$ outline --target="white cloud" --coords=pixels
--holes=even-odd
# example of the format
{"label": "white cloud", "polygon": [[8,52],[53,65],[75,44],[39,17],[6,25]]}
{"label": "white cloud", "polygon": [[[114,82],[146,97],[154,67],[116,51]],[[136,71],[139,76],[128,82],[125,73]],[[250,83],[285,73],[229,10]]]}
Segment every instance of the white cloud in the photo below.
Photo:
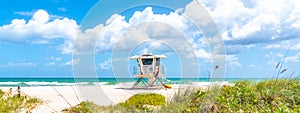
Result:
{"label": "white cloud", "polygon": [[46,57],[46,60],[49,62],[44,64],[46,66],[55,66],[58,62],[62,60],[62,59],[63,58],[59,57],[49,56],[51,57]]}
{"label": "white cloud", "polygon": [[107,59],[107,60],[99,64],[100,68],[104,70],[110,69],[111,67],[111,59]]}
{"label": "white cloud", "polygon": [[[200,50],[196,50],[195,53],[196,57],[197,57],[204,60],[206,62],[211,62],[213,60],[219,61],[223,61],[224,60],[229,67],[233,68],[237,68],[242,66],[242,64],[240,64],[239,59],[236,55],[232,55],[218,54],[212,55],[212,53],[210,53],[203,49],[198,49]],[[189,57],[193,56],[190,53]]]}
{"label": "white cloud", "polygon": [[65,8],[61,7],[62,8],[58,8],[58,10],[64,12],[69,11]]}
{"label": "white cloud", "polygon": [[269,49],[274,48],[278,48],[276,49],[281,48],[281,45],[279,44],[270,44],[268,45],[267,45],[263,48]]}
{"label": "white cloud", "polygon": [[200,0],[201,4],[202,2],[215,20],[221,33],[224,40],[226,40],[227,44],[240,44],[245,45],[258,43],[279,42],[295,38],[299,40],[300,36],[295,35],[300,33],[300,29],[299,22],[300,18],[299,14],[300,12],[299,8],[296,3],[300,2],[296,0],[279,1],[281,0],[256,0],[252,1],[232,0],[222,0],[204,1]]}
{"label": "white cloud", "polygon": [[[78,31],[78,26],[75,20],[67,18],[58,19],[58,18],[54,19],[50,22],[50,17],[54,15],[49,15],[47,11],[41,9],[39,10],[35,11],[32,17],[29,21],[25,21],[24,19],[16,19],[12,20],[10,24],[6,25],[0,26],[0,40],[2,40],[10,42],[15,42],[39,44],[46,43],[50,40],[55,39],[59,39],[57,38],[64,39],[66,43],[67,42],[74,39],[75,38]],[[23,14],[29,15],[29,13],[24,13],[18,12],[17,14]]]}
{"label": "white cloud", "polygon": [[72,54],[72,52],[75,53],[76,52],[74,48],[74,41],[70,40],[65,40],[65,42],[57,48],[61,51],[62,54]]}
{"label": "white cloud", "polygon": [[[181,41],[177,39],[187,40],[193,48],[180,46],[180,50],[184,50],[187,48],[195,50],[199,57],[206,57],[210,56],[203,52],[203,46],[206,40],[201,39],[193,39],[203,33],[197,30],[190,21],[178,13],[179,12],[190,16],[199,17],[199,14],[194,14],[196,10],[195,7],[196,1],[192,1],[183,8],[180,8],[175,11],[168,14],[154,14],[152,8],[148,7],[141,11],[136,11],[127,23],[125,17],[118,14],[114,14],[107,20],[105,24],[99,24],[93,28],[82,31],[79,28],[75,20],[67,18],[58,18],[51,20],[51,16],[44,10],[39,10],[35,12],[33,16],[28,22],[23,19],[16,19],[12,20],[11,24],[0,26],[0,39],[3,40],[13,42],[27,42],[35,44],[45,44],[49,42],[48,40],[59,38],[64,39],[64,43],[59,46],[63,54],[71,54],[74,46],[73,40],[76,36],[76,43],[75,53],[89,52],[93,52],[95,45],[98,52],[113,50],[112,49],[116,43],[120,42],[124,44],[124,46],[119,46],[123,48],[128,44],[143,41],[151,38],[152,39],[173,42],[179,46]],[[285,3],[281,1],[274,1],[270,0],[262,1],[253,1],[229,0],[228,1],[218,0],[210,1],[202,0],[198,2],[203,4],[207,9],[216,22],[224,40],[229,44],[233,45],[246,46],[265,42],[277,40],[278,41],[292,39],[300,36],[295,35],[300,33],[299,23],[300,15],[299,17],[300,8],[296,7],[296,1],[288,1]],[[282,47],[284,45],[275,43],[273,43],[278,45],[270,45],[266,48]],[[165,25],[161,24],[153,25],[152,23],[148,25],[144,22],[153,22],[164,23]],[[30,15],[30,12],[16,12],[16,14],[25,15]],[[174,37],[178,37],[178,33],[185,33],[174,41]],[[162,44],[154,43],[150,45],[152,46],[158,47]],[[300,49],[300,45],[299,43],[297,47],[296,49]],[[203,24],[206,22],[195,22],[198,23]],[[170,28],[176,28],[171,31]],[[98,35],[102,33],[102,37]],[[125,39],[123,35],[127,35]],[[94,44],[98,41],[97,45]],[[134,26],[140,26],[135,28]],[[128,34],[122,34],[126,32]]]}
{"label": "white cloud", "polygon": [[80,61],[80,59],[78,58],[73,60],[72,61],[73,65],[75,65],[79,63]]}
{"label": "white cloud", "polygon": [[195,53],[198,58],[211,59],[211,57],[212,57],[210,53],[207,52],[203,49],[198,49],[200,50],[196,50]]}
{"label": "white cloud", "polygon": [[51,57],[47,57],[46,59],[52,61],[61,61],[62,59],[63,58],[59,57],[49,56]]}
{"label": "white cloud", "polygon": [[158,48],[162,46],[162,43],[157,41],[155,41],[157,42],[154,41],[150,42],[150,43],[149,47],[152,48]]}
{"label": "white cloud", "polygon": [[273,66],[277,65],[278,62],[282,62],[284,60],[285,63],[299,63],[300,61],[300,52],[296,53],[291,52],[294,54],[292,55],[291,56],[289,52],[286,57],[285,57],[283,53],[278,52],[278,53],[269,52],[268,54],[264,55],[264,57],[270,59],[267,64]]}
{"label": "white cloud", "polygon": [[288,62],[299,63],[300,61],[300,52],[298,52],[298,53],[292,56],[289,56],[285,58],[285,61]]}
{"label": "white cloud", "polygon": [[73,64],[74,65],[78,64],[80,61],[80,59],[79,58],[72,60],[68,61],[61,65],[64,66],[69,66]]}
{"label": "white cloud", "polygon": [[[211,14],[214,19],[216,19],[217,22],[220,22],[225,25],[228,24],[230,25],[230,23],[227,23],[234,20],[237,18],[245,18],[243,17],[251,15],[251,10],[245,7],[243,2],[239,0],[225,0],[227,1],[220,0],[216,0],[214,4],[215,4],[215,7],[213,9],[210,7],[207,8],[211,9]],[[205,5],[208,4],[207,2]]]}
{"label": "white cloud", "polygon": [[145,54],[149,53],[149,52],[148,48],[144,48],[140,53],[141,54]]}
{"label": "white cloud", "polygon": [[[177,12],[172,12],[168,15],[164,14],[154,14],[151,7],[147,7],[142,11],[136,11],[133,15],[129,20],[129,22],[125,22],[125,17],[117,14],[112,15],[106,22],[105,26],[101,24],[90,29],[84,31],[78,30],[78,26],[74,20],[66,18],[62,19],[56,19],[52,21],[48,21],[50,20],[49,14],[43,10],[39,10],[35,12],[31,20],[27,22],[21,19],[17,19],[13,20],[11,24],[0,27],[0,32],[3,36],[0,35],[0,39],[13,42],[28,42],[36,44],[44,44],[48,42],[47,40],[58,38],[64,38],[64,44],[60,45],[60,50],[61,48],[63,54],[70,54],[72,51],[74,43],[72,39],[78,34],[76,38],[76,44],[75,53],[86,52],[93,52],[94,47],[94,43],[100,38],[97,45],[97,51],[104,51],[111,50],[115,45],[118,41],[126,44],[134,42],[142,41],[146,40],[150,38],[154,38],[157,40],[162,40],[172,42],[177,45],[183,45],[180,40],[185,40],[189,41],[193,46],[198,44],[193,43],[193,37],[200,33],[192,27],[192,24],[187,21],[184,16],[179,15]],[[131,37],[133,38],[120,39],[120,38],[124,32],[133,26],[139,25],[140,23],[144,24],[139,27],[128,32],[126,37]],[[156,25],[148,24],[143,23],[145,22],[152,22],[165,23]],[[158,48],[162,45],[158,43],[151,43],[150,46],[154,46]],[[182,50],[187,50],[185,46],[176,46]],[[35,36],[39,39],[30,39]],[[103,31],[103,36],[98,36],[100,35]],[[174,37],[179,37],[175,40]],[[126,45],[121,47],[123,48],[127,46]],[[186,40],[184,37],[184,36],[188,38]],[[9,37],[4,37],[4,35]],[[178,34],[183,33],[185,34]]]}
{"label": "white cloud", "polygon": [[30,12],[14,12],[14,14],[16,14],[24,16],[30,16],[34,15],[34,12],[32,11]]}
{"label": "white cloud", "polygon": [[32,44],[48,44],[52,42],[48,40],[47,40],[35,40],[30,43]]}
{"label": "white cloud", "polygon": [[284,49],[299,50],[300,48],[300,38],[296,39],[287,40],[279,42],[268,44],[265,46],[263,47],[266,49]]}
{"label": "white cloud", "polygon": [[20,61],[16,62],[9,62],[6,64],[0,66],[6,67],[21,68],[36,67],[37,65],[37,64],[33,62]]}
{"label": "white cloud", "polygon": [[229,67],[234,68],[241,67],[242,66],[239,62],[235,61],[233,62],[228,62]]}
{"label": "white cloud", "polygon": [[[190,30],[194,28],[190,28],[183,16],[177,14],[173,12],[168,15],[164,14],[154,14],[151,7],[147,7],[142,11],[136,11],[133,15],[129,20],[129,22],[125,22],[125,17],[117,14],[112,15],[106,22],[105,25],[100,24],[95,27],[79,33],[76,40],[75,51],[79,53],[84,52],[93,52],[94,48],[94,42],[98,42],[96,46],[97,46],[96,51],[100,52],[113,50],[112,49],[117,46],[116,50],[128,50],[131,46],[128,45],[138,44],[139,42],[148,41],[151,37],[150,46],[158,48],[161,46],[161,42],[171,42],[175,45],[181,45],[183,46],[175,46],[176,48],[180,48],[180,50],[185,51],[187,47],[184,46],[183,41],[186,40],[191,43],[194,35],[198,34],[200,33]],[[70,49],[66,49],[65,51],[72,49],[69,45]],[[186,34],[178,34],[183,32]],[[184,36],[189,38],[186,39],[185,40]]]}
{"label": "white cloud", "polygon": [[278,53],[270,52],[265,55],[263,56],[267,58],[273,58],[271,57],[276,58],[280,58],[280,59],[284,57],[284,54],[277,52]]}
{"label": "white cloud", "polygon": [[50,62],[44,65],[47,66],[53,66],[57,64],[54,62]]}
{"label": "white cloud", "polygon": [[55,65],[57,63],[53,62],[50,62],[49,65]]}
{"label": "white cloud", "polygon": [[[103,32],[104,28],[104,27],[101,23],[93,28],[78,32],[75,42],[75,45],[74,42],[70,41],[64,44],[61,48],[64,48],[63,52],[66,53],[72,53],[73,50],[73,54],[88,53],[95,52],[91,50],[94,50],[95,46],[95,44],[100,36],[98,35]],[[106,41],[101,42],[103,43],[98,43],[99,46],[100,44],[101,49],[105,49],[105,51],[108,47],[110,43]],[[98,40],[106,40],[108,39],[101,38]],[[73,47],[74,45],[74,49]]]}
{"label": "white cloud", "polygon": [[44,10],[39,10],[35,12],[35,13],[30,21],[34,23],[33,24],[36,22],[39,23],[43,23],[43,24],[49,21],[50,17],[49,19],[49,14]]}
{"label": "white cloud", "polygon": [[239,63],[239,58],[235,55],[228,55],[224,56],[226,57],[226,63],[227,63],[229,67],[233,68],[237,68],[242,66],[243,65]]}
{"label": "white cloud", "polygon": [[297,21],[291,24],[291,26],[295,28],[299,28],[300,26],[300,20]]}
{"label": "white cloud", "polygon": [[66,62],[62,65],[68,66],[71,65],[72,65],[72,61],[71,60]]}

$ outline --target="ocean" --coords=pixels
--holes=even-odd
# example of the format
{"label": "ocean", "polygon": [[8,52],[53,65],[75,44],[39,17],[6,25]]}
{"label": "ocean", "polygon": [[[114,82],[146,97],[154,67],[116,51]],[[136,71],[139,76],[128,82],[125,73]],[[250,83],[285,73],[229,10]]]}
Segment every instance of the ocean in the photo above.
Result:
{"label": "ocean", "polygon": [[[34,86],[63,86],[82,85],[90,85],[101,84],[110,85],[117,84],[123,82],[134,82],[138,79],[134,78],[86,78],[0,78],[0,86],[2,87],[21,86],[29,86],[27,87]],[[163,80],[164,83],[172,83],[177,84],[193,82],[209,82],[212,80],[208,78],[168,78]],[[226,78],[224,79],[215,79],[212,81],[226,81],[230,82],[244,80],[259,81],[269,79],[267,78]]]}

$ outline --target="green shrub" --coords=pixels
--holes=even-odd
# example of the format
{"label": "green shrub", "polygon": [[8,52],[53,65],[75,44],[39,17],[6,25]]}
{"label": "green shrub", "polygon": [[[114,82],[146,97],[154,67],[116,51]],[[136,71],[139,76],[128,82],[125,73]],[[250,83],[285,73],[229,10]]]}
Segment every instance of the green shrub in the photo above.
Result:
{"label": "green shrub", "polygon": [[165,104],[165,97],[162,95],[160,94],[150,93],[148,94],[138,94],[134,95],[131,97],[126,101],[122,103],[120,103],[120,105],[128,109],[145,110],[151,110],[151,108],[145,106],[148,106],[146,105],[155,106],[160,106]]}

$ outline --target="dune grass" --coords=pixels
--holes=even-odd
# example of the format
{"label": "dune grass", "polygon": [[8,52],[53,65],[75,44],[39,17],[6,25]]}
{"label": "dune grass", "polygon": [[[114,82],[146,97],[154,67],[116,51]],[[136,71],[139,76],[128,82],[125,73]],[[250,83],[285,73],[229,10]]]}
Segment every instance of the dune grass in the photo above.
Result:
{"label": "dune grass", "polygon": [[3,113],[22,112],[21,111],[25,112],[23,111],[29,112],[37,106],[38,104],[42,103],[42,101],[36,98],[32,98],[28,97],[25,98],[24,96],[12,95],[12,96],[7,98],[3,98],[5,93],[1,90],[0,91],[0,112]]}
{"label": "dune grass", "polygon": [[[299,79],[276,79],[263,81],[257,83],[248,81],[242,81],[236,82],[234,86],[223,86],[220,90],[219,94],[215,98],[214,104],[213,102],[210,108],[204,110],[210,112],[250,112],[248,111],[255,112],[300,112],[300,83]],[[191,102],[189,106],[183,112],[196,112],[202,110],[200,106],[202,102],[202,98],[208,93],[206,92],[198,91],[198,96],[193,95],[195,98]]]}
{"label": "dune grass", "polygon": [[[196,90],[187,90],[179,92],[175,95],[171,101],[166,103],[160,102],[150,102],[146,101],[143,94],[135,95],[126,101],[117,105],[113,106],[98,106],[92,103],[88,102],[84,102],[75,107],[68,109],[67,110],[77,113],[90,112],[94,111],[99,112],[154,112],[182,112],[187,113],[210,112],[214,113],[221,112],[300,112],[300,79],[272,79],[258,82],[252,81],[236,81],[234,86],[225,86],[219,87],[218,93],[213,90],[209,90],[205,91],[194,89]],[[145,95],[151,95],[150,97],[160,101],[164,99],[163,95],[147,94]],[[161,106],[154,109],[147,109],[143,108],[145,104],[147,105],[151,103],[152,105]],[[206,98],[214,98],[211,103],[205,103],[202,101]],[[218,95],[211,97],[209,95],[215,93]]]}

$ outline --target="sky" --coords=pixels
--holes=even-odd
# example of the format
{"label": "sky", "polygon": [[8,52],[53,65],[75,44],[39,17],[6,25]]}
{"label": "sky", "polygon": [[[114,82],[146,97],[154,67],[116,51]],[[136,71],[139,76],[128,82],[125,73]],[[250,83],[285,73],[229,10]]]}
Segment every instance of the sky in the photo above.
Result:
{"label": "sky", "polygon": [[[208,77],[207,70],[213,73],[214,67],[212,56],[224,56],[224,78],[270,78],[275,76],[278,70],[274,69],[278,62],[283,62],[282,69],[288,69],[279,77],[288,77],[293,73],[294,78],[300,75],[300,13],[299,0],[203,0],[194,1],[190,0],[164,1],[157,0],[136,2],[132,1],[102,0],[45,0],[41,1],[25,0],[12,0],[8,1],[1,1],[0,6],[0,78],[51,78],[55,77],[66,78],[74,77],[77,72],[83,73],[83,78],[96,73],[97,77],[127,77],[132,75],[132,68],[137,65],[135,61],[129,61],[128,57],[144,53],[163,54],[167,56],[162,62],[166,69],[166,77],[180,78],[193,73],[198,77]],[[219,36],[225,52],[221,53],[215,52],[214,39]],[[214,24],[208,27],[197,28],[197,25],[205,25],[205,21],[197,21],[203,19],[213,20]],[[215,35],[211,35],[210,29],[218,31]],[[193,14],[198,11],[205,12]],[[202,8],[196,7],[198,4]]]}

